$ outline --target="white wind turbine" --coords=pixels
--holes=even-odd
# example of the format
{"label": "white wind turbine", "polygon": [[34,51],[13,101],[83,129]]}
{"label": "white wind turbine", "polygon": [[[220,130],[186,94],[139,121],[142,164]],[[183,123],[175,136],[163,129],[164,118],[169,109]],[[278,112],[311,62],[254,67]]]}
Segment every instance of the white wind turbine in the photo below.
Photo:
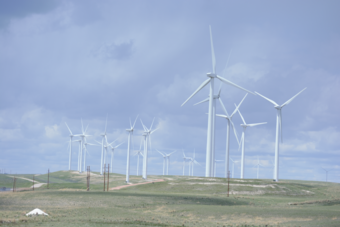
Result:
{"label": "white wind turbine", "polygon": [[223,160],[215,160],[214,174],[214,177],[216,177],[216,168],[217,162],[223,162]]}
{"label": "white wind turbine", "polygon": [[274,108],[277,110],[276,131],[275,151],[275,164],[274,175],[273,177],[275,181],[278,181],[279,175],[279,133],[281,136],[281,143],[282,141],[282,115],[281,111],[284,106],[287,105],[295,98],[307,88],[305,88],[302,90],[290,99],[283,104],[282,105],[278,105],[277,103],[270,99],[262,95],[257,92],[254,92],[271,103],[274,104]]}
{"label": "white wind turbine", "polygon": [[127,155],[127,159],[126,176],[126,183],[130,182],[129,181],[130,169],[130,149],[132,137],[134,129],[135,124],[138,117],[139,116],[137,116],[133,125],[131,125],[131,118],[130,121],[130,128],[125,130],[129,133],[128,138],[128,144]]}
{"label": "white wind turbine", "polygon": [[191,163],[191,168],[192,168],[191,172],[191,176],[195,175],[194,174],[194,166],[195,164],[202,165],[196,161],[195,156],[195,149],[194,152],[193,159],[192,157],[190,161]]}
{"label": "white wind turbine", "polygon": [[185,161],[189,159],[190,161],[190,158],[186,157],[184,151],[183,152],[183,177],[185,173]]}
{"label": "white wind turbine", "polygon": [[134,156],[138,155],[137,164],[137,176],[139,176],[139,161],[140,163],[139,159],[139,155],[141,155],[143,158],[143,153],[141,149],[142,144],[143,140],[143,138],[141,141],[139,150],[134,154]]}
{"label": "white wind turbine", "polygon": [[[97,141],[96,142],[100,144],[102,146],[101,157],[100,171],[100,175],[104,174],[103,173],[103,168],[105,160],[104,161],[106,154],[108,142],[107,144],[107,137],[106,133],[107,129],[107,119],[106,117],[105,130],[103,134],[101,134],[102,138],[102,142],[101,143]],[[105,156],[104,153],[104,147],[105,149]]]}
{"label": "white wind turbine", "polygon": [[72,154],[72,140],[74,136],[67,124],[65,121],[65,123],[70,133],[69,137],[70,136],[69,148],[70,146],[69,157],[69,170],[71,170],[71,166]]}
{"label": "white wind turbine", "polygon": [[234,160],[230,158],[232,162],[232,178],[234,178],[234,164],[240,161],[234,161]]}
{"label": "white wind turbine", "polygon": [[227,119],[227,129],[226,142],[226,146],[225,165],[225,178],[227,178],[227,176],[229,169],[229,153],[230,135],[230,123],[233,129],[234,133],[234,134],[239,145],[239,142],[237,134],[236,129],[233,123],[232,118],[239,108],[246,97],[248,95],[246,94],[239,104],[230,116],[229,115],[221,99],[219,99],[220,102],[225,115],[220,114],[216,114],[216,116],[221,117]]}
{"label": "white wind turbine", "polygon": [[86,153],[88,152],[87,147],[87,145],[93,146],[97,146],[97,145],[89,143],[85,140],[87,139],[85,137],[84,146],[84,169],[85,171],[86,163]]}
{"label": "white wind turbine", "polygon": [[257,156],[258,161],[256,165],[257,169],[257,179],[259,179],[259,169],[260,165],[262,167],[264,167],[264,166],[260,164],[259,158]]}
{"label": "white wind turbine", "polygon": [[169,169],[170,161],[170,157],[173,153],[177,152],[175,151],[169,154],[167,154],[165,153],[167,161],[167,175],[169,175]]}
{"label": "white wind turbine", "polygon": [[112,143],[107,146],[110,146],[111,148],[111,164],[110,165],[111,169],[111,173],[112,173],[113,167],[113,162],[114,154],[114,150],[124,143],[125,142],[118,144],[120,145],[118,145],[114,147],[112,145],[115,141],[112,142]]}
{"label": "white wind turbine", "polygon": [[81,142],[83,141],[81,140],[76,140],[72,142],[79,142],[78,157],[77,171],[80,172],[80,171],[81,161],[80,163],[81,156],[80,156],[82,148],[81,146],[82,146]]}
{"label": "white wind turbine", "polygon": [[[244,119],[239,110],[239,109],[237,110],[244,124],[242,124],[240,125],[244,128],[243,129],[242,135],[240,143],[242,142],[242,147],[241,164],[241,179],[245,178],[244,177],[244,163],[245,159],[244,155],[245,145],[244,147],[245,139],[245,132],[247,127],[251,127],[259,125],[266,124],[267,122],[251,124],[246,124],[245,120]],[[236,107],[236,104],[235,105]]]}
{"label": "white wind turbine", "polygon": [[326,183],[328,180],[328,172],[332,170],[327,170],[323,168],[321,167],[324,171],[325,170],[326,174]]}
{"label": "white wind turbine", "polygon": [[255,94],[239,86],[220,76],[216,74],[216,62],[213,45],[212,35],[211,31],[211,27],[209,27],[210,29],[211,48],[212,54],[212,62],[213,72],[211,73],[207,73],[208,79],[201,84],[197,89],[181,106],[182,106],[187,102],[197,93],[204,87],[208,84],[210,83],[209,101],[208,124],[207,137],[206,160],[206,167],[205,176],[207,177],[211,177],[212,175],[212,170],[211,168],[213,159],[211,159],[213,151],[212,150],[212,146],[214,139],[214,120],[215,116],[214,111],[214,79],[216,78],[225,83],[255,95]]}
{"label": "white wind turbine", "polygon": [[[85,130],[84,131],[83,122],[81,118],[82,134],[76,135],[74,136],[80,136],[81,138],[81,148],[79,160],[80,160],[79,169],[80,174],[82,171],[82,163],[84,148],[83,150],[86,137],[90,136],[91,135],[87,135],[86,132],[88,128],[88,124],[87,126]],[[85,169],[84,170],[85,172]]]}
{"label": "white wind turbine", "polygon": [[150,152],[151,150],[151,134],[155,132],[158,128],[153,130],[152,129],[153,124],[154,122],[154,118],[153,120],[149,130],[143,123],[141,119],[141,122],[144,129],[144,131],[142,135],[144,136],[144,146],[143,163],[143,179],[147,180],[147,172],[148,154],[148,140],[150,144]]}
{"label": "white wind turbine", "polygon": [[156,149],[156,151],[162,155],[163,157],[163,177],[165,175],[165,171],[166,157],[167,159],[166,155]]}

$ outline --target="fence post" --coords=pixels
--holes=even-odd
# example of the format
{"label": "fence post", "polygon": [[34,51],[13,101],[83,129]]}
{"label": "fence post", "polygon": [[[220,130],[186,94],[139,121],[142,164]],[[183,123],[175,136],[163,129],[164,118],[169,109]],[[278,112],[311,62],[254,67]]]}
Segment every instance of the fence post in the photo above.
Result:
{"label": "fence post", "polygon": [[103,173],[104,177],[104,192],[105,190],[105,174],[106,168],[106,164],[104,164],[104,175]]}
{"label": "fence post", "polygon": [[110,164],[108,164],[108,173],[107,186],[107,191],[109,191],[109,170]]}
{"label": "fence post", "polygon": [[48,178],[47,185],[47,189],[49,189],[49,168],[48,170]]}
{"label": "fence post", "polygon": [[33,176],[33,192],[34,190],[34,174]]}

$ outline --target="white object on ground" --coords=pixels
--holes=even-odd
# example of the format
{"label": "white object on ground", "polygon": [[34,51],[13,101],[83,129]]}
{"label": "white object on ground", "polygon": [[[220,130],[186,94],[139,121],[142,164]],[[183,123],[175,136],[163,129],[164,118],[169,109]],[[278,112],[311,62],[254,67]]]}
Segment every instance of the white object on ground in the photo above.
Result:
{"label": "white object on ground", "polygon": [[26,214],[26,216],[33,215],[47,215],[48,217],[48,214],[37,208],[35,209],[30,212]]}

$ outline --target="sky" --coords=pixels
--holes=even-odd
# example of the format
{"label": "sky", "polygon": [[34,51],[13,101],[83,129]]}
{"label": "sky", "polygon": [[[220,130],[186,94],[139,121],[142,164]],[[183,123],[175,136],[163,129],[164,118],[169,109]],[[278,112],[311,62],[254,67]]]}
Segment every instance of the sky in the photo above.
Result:
{"label": "sky", "polygon": [[[340,61],[340,1],[293,1],[217,1],[190,0],[186,1],[158,1],[154,0],[130,1],[17,0],[13,1],[0,1],[0,169],[9,173],[43,173],[68,169],[69,155],[69,133],[65,121],[75,135],[81,133],[81,118],[87,130],[89,144],[100,140],[105,127],[106,116],[108,116],[107,128],[108,142],[125,143],[114,151],[113,172],[125,174],[128,136],[126,130],[138,115],[132,142],[134,151],[139,149],[143,130],[140,120],[149,128],[154,120],[153,129],[159,128],[151,137],[151,149],[148,162],[148,174],[162,174],[162,157],[156,150],[167,152],[177,151],[171,157],[169,175],[182,175],[183,150],[186,156],[192,157],[194,152],[200,165],[194,166],[194,175],[204,176],[207,133],[207,118],[208,104],[192,105],[208,97],[208,86],[203,89],[181,108],[182,103],[207,79],[207,73],[212,71],[209,25],[211,26],[216,58],[216,73],[221,76],[251,91],[256,91],[281,105],[303,89],[308,88],[282,110],[282,130],[283,142],[280,146],[280,179],[326,181],[326,173],[322,168],[329,170],[328,181],[340,182],[340,133],[339,129]],[[249,94],[239,109],[247,123],[267,122],[267,124],[246,129],[245,145],[245,178],[256,178],[257,157],[264,167],[260,167],[260,178],[272,179],[275,140],[276,112],[272,104],[260,97]],[[234,103],[240,102],[246,92],[225,84],[221,88],[221,98],[229,114],[234,111]],[[216,159],[224,161],[226,146],[226,119],[216,118]],[[88,146],[86,165],[90,165],[93,171],[99,171],[101,146]],[[230,136],[230,155],[233,160],[240,160],[241,156],[235,136]],[[77,170],[78,143],[73,143],[72,169]],[[233,119],[239,139],[242,131],[240,115],[236,114]],[[131,156],[131,173],[136,174],[137,156]],[[217,177],[224,177],[224,164],[217,164]],[[235,166],[235,177],[240,177],[240,164]],[[223,113],[221,107],[217,102],[217,113]],[[215,90],[221,86],[216,80]],[[184,173],[188,174],[187,164]]]}

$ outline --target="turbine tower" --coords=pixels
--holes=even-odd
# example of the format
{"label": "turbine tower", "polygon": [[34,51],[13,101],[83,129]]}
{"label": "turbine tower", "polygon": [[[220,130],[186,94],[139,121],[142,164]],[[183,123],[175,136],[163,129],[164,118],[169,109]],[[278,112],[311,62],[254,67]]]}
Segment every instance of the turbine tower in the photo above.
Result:
{"label": "turbine tower", "polygon": [[69,148],[70,146],[69,157],[69,170],[71,170],[71,166],[72,154],[72,140],[74,136],[67,124],[65,121],[65,123],[70,133],[69,137],[70,136]]}
{"label": "turbine tower", "polygon": [[232,162],[232,178],[234,178],[234,164],[240,161],[234,161],[234,160],[230,158]]}
{"label": "turbine tower", "polygon": [[184,151],[183,152],[183,177],[185,173],[185,162],[187,159],[191,159],[187,157],[186,158]]}
{"label": "turbine tower", "polygon": [[124,142],[114,147],[111,145],[116,141],[114,141],[110,144],[108,146],[112,147],[111,148],[111,165],[110,163],[111,170],[111,174],[113,169],[113,164],[114,150],[124,143]]}
{"label": "turbine tower", "polygon": [[152,130],[152,127],[154,122],[154,118],[153,120],[150,129],[148,129],[143,123],[141,119],[141,122],[144,129],[144,131],[142,135],[144,136],[144,147],[143,164],[143,179],[147,180],[147,173],[148,149],[148,141],[150,144],[150,151],[151,149],[151,134],[155,132],[159,128]]}
{"label": "turbine tower", "polygon": [[[244,154],[245,146],[244,148],[245,138],[245,132],[247,127],[251,127],[259,125],[266,124],[267,122],[251,124],[246,124],[245,120],[244,119],[239,110],[239,109],[237,110],[244,124],[242,124],[240,125],[244,128],[243,129],[242,135],[240,143],[242,142],[242,147],[241,164],[241,179],[245,178],[244,177],[244,163],[245,159]],[[236,107],[236,104],[235,105]]]}
{"label": "turbine tower", "polygon": [[328,172],[332,170],[327,170],[323,168],[321,169],[325,170],[326,174],[326,183],[328,180]]}
{"label": "turbine tower", "polygon": [[225,114],[226,115],[218,114],[215,116],[221,117],[227,119],[227,129],[226,142],[226,146],[225,165],[225,178],[227,178],[227,176],[229,169],[229,153],[230,135],[230,123],[233,129],[234,133],[234,134],[239,145],[239,142],[236,130],[232,120],[232,118],[239,108],[246,97],[248,95],[246,94],[239,104],[230,116],[229,115],[221,99],[219,99],[220,103]]}
{"label": "turbine tower", "polygon": [[86,162],[86,153],[88,152],[87,147],[87,145],[93,146],[97,146],[97,145],[89,143],[88,144],[85,137],[84,146],[84,162],[83,167],[85,172]]}
{"label": "turbine tower", "polygon": [[102,138],[102,142],[101,143],[97,141],[96,142],[100,144],[102,147],[101,158],[100,171],[100,175],[104,174],[103,173],[104,158],[104,143],[106,148],[105,149],[107,149],[107,138],[106,134],[107,126],[107,120],[108,116],[106,117],[105,130],[103,134],[101,134]]}
{"label": "turbine tower", "polygon": [[169,175],[169,169],[170,161],[170,157],[173,153],[177,152],[175,151],[169,154],[166,154],[167,164],[167,175]]}
{"label": "turbine tower", "polygon": [[166,157],[167,159],[166,155],[156,149],[156,151],[162,155],[163,157],[163,177],[165,174],[165,169]]}
{"label": "turbine tower", "polygon": [[140,163],[139,159],[139,155],[141,155],[143,158],[143,154],[141,148],[143,140],[143,138],[141,141],[139,150],[134,154],[134,156],[138,155],[137,164],[137,176],[139,176],[139,161]]}
{"label": "turbine tower", "polygon": [[196,161],[195,156],[195,151],[194,149],[194,154],[192,159],[191,160],[192,164],[191,165],[192,170],[191,171],[191,176],[195,175],[194,174],[194,166],[195,164],[202,165]]}
{"label": "turbine tower", "polygon": [[212,56],[212,64],[213,72],[211,73],[207,73],[208,79],[203,82],[196,90],[181,106],[182,106],[187,102],[197,93],[204,87],[210,83],[209,101],[208,124],[207,136],[206,159],[206,165],[205,176],[207,177],[211,177],[212,175],[212,160],[214,159],[211,159],[213,153],[212,149],[214,138],[214,124],[215,114],[213,114],[215,110],[213,105],[214,101],[214,80],[215,78],[225,83],[255,95],[255,94],[235,84],[216,74],[216,61],[214,51],[213,42],[212,38],[211,27],[209,27],[210,29],[211,48]]}
{"label": "turbine tower", "polygon": [[281,111],[284,106],[287,105],[295,98],[307,88],[305,88],[302,90],[290,99],[283,104],[282,105],[278,105],[277,103],[270,99],[262,95],[257,92],[254,92],[271,103],[274,104],[274,108],[277,110],[276,131],[275,150],[275,164],[274,175],[273,177],[275,181],[278,181],[279,179],[279,133],[281,136],[281,144],[282,142],[282,115]]}
{"label": "turbine tower", "polygon": [[138,117],[138,114],[133,125],[131,125],[131,119],[130,122],[130,129],[126,129],[127,132],[129,133],[128,138],[128,144],[127,155],[127,159],[126,176],[126,183],[130,182],[129,181],[130,169],[130,149],[132,137],[134,129],[135,124]]}
{"label": "turbine tower", "polygon": [[257,179],[259,179],[259,166],[264,167],[264,166],[260,164],[259,158],[257,156],[258,161],[256,165],[257,169]]}

